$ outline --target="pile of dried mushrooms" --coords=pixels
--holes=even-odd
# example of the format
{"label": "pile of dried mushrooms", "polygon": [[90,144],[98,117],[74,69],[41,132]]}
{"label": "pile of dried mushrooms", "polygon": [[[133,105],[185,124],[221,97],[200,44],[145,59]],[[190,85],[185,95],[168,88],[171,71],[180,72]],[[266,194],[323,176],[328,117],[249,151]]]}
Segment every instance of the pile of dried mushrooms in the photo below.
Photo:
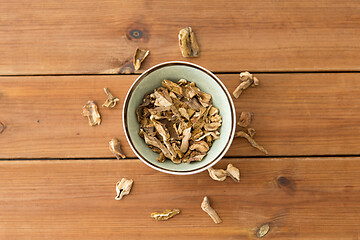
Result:
{"label": "pile of dried mushrooms", "polygon": [[144,139],[146,143],[154,152],[159,153],[158,162],[164,162],[167,158],[175,163],[200,161],[205,157],[211,146],[214,140],[218,139],[220,134],[219,129],[222,123],[222,118],[219,114],[219,110],[212,105],[211,95],[201,91],[193,82],[189,82],[185,79],[181,79],[176,83],[166,79],[162,81],[162,87],[155,89],[153,93],[144,95],[143,103],[136,109],[137,118],[140,124],[140,130],[139,135]]}

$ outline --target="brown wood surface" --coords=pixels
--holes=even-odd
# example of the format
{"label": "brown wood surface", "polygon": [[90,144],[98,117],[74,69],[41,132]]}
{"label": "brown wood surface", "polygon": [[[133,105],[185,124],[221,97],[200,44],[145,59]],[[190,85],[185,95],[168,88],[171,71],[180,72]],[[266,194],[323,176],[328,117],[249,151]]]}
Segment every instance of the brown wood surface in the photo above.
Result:
{"label": "brown wood surface", "polygon": [[[126,93],[136,76],[45,76],[41,77],[0,77],[0,121],[8,127],[0,135],[0,158],[80,158],[113,157],[108,148],[108,142],[114,137],[119,137],[127,157],[135,157],[124,136],[121,118],[122,104]],[[271,156],[294,155],[335,155],[360,154],[360,97],[360,73],[344,74],[256,74],[261,82],[259,87],[247,89],[240,98],[234,100],[238,116],[243,111],[254,111],[253,127],[258,131],[254,139],[267,148]],[[106,98],[103,87],[108,87],[114,95],[120,97],[120,104],[113,109],[99,108],[103,120],[100,126],[90,127],[86,118],[81,116],[82,107],[89,100],[95,100],[100,106]],[[262,153],[253,148],[243,139],[236,138],[226,156],[245,156],[262,155]],[[231,93],[239,82],[239,74],[219,75]]]}
{"label": "brown wood surface", "polygon": [[[275,0],[218,1],[214,0],[206,1],[197,0],[175,1],[122,1],[116,0],[102,1],[88,0],[75,2],[68,0],[62,1],[22,0],[20,1],[1,1],[0,14],[0,75],[39,74],[75,74],[111,72],[117,68],[123,72],[133,72],[130,62],[136,47],[148,48],[151,52],[141,71],[155,64],[170,60],[183,60],[178,47],[177,33],[181,28],[191,26],[196,33],[201,49],[201,56],[197,59],[186,59],[218,72],[237,72],[242,70],[259,71],[301,71],[360,70],[360,47],[359,43],[360,33],[360,3],[356,0],[337,1],[333,0],[305,0],[301,1]],[[142,31],[138,40],[130,35],[133,30]]]}
{"label": "brown wood surface", "polygon": [[[216,167],[224,168],[229,162],[241,169],[241,180],[239,184],[229,179],[224,182],[214,182],[206,172],[190,176],[176,176],[160,173],[146,166],[138,160],[45,161],[0,161],[0,239],[185,239],[258,239],[254,236],[255,228],[264,223],[270,223],[271,229],[265,239],[358,239],[360,230],[359,224],[360,218],[360,158],[309,158],[224,159]],[[115,183],[123,177],[133,178],[134,184],[131,193],[120,201],[115,200]],[[181,208],[181,214],[166,222],[157,222],[150,218],[150,213],[166,208]],[[217,226],[199,207],[205,194],[209,197],[212,205],[224,222]]]}

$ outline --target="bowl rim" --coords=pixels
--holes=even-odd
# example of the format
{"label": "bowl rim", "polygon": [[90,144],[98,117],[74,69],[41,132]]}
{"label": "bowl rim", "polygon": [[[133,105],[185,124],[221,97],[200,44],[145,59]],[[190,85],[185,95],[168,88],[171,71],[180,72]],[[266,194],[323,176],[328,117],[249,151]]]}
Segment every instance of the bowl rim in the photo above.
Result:
{"label": "bowl rim", "polygon": [[[126,139],[132,150],[139,159],[148,166],[158,171],[169,174],[178,175],[189,175],[199,173],[206,170],[214,165],[222,159],[230,147],[233,140],[235,134],[236,122],[236,113],[234,104],[231,96],[227,89],[220,79],[217,76],[207,69],[196,64],[184,61],[168,61],[153,66],[145,71],[140,75],[136,79],[133,83],[129,89],[127,93],[123,104],[122,115],[122,119],[123,127]],[[230,105],[232,116],[232,127],[229,139],[221,153],[216,157],[209,163],[199,168],[193,170],[185,171],[177,171],[171,170],[157,166],[153,164],[144,158],[136,149],[129,135],[128,130],[126,126],[127,120],[126,120],[128,104],[132,93],[140,82],[148,75],[156,70],[169,65],[183,65],[198,69],[204,72],[214,79],[218,83],[225,93],[228,99]]]}

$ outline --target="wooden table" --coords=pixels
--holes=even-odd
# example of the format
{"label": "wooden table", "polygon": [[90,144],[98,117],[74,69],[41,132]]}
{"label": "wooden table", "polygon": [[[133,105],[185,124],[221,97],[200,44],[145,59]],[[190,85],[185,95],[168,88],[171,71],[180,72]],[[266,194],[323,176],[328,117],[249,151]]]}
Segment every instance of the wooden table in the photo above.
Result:
{"label": "wooden table", "polygon": [[[0,5],[0,226],[0,239],[256,239],[255,230],[264,223],[270,223],[270,232],[263,239],[359,239],[360,232],[360,4],[357,0],[335,1],[330,0],[206,1],[126,1],[122,0],[92,1],[21,0],[17,1],[3,1]],[[146,166],[136,158],[126,142],[121,124],[121,109],[125,95],[131,84],[142,71],[156,64],[171,60],[184,60],[196,63],[215,72],[231,92],[239,83],[239,72],[249,70],[262,81],[259,87],[247,90],[235,103],[238,115],[241,111],[254,111],[253,127],[257,130],[256,140],[268,149],[270,156],[264,156],[242,139],[235,139],[225,158],[217,164],[219,168],[231,163],[241,169],[241,181],[238,185],[232,181],[214,182],[206,172],[191,176],[174,176],[161,173]],[[120,100],[119,106],[112,110],[100,108],[103,120],[100,126],[90,127],[81,114],[82,106],[90,99],[101,104],[105,99],[103,87],[108,87]],[[201,57],[185,59],[180,54],[177,37],[178,30],[190,25],[195,32],[201,48]],[[120,201],[115,201],[115,183],[124,176],[135,180],[131,194]],[[152,211],[180,207],[182,214],[166,222],[157,222],[148,217]],[[216,226],[200,208],[200,203],[206,194],[224,222]],[[118,136],[129,159],[119,161],[114,159],[108,148],[108,140]],[[150,49],[151,53],[138,72],[132,66],[132,56],[136,47]]]}

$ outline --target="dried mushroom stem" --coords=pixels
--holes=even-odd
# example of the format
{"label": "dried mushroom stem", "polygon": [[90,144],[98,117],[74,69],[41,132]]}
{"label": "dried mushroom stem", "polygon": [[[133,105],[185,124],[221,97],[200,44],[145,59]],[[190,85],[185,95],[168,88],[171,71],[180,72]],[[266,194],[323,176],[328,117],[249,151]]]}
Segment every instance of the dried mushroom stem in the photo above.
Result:
{"label": "dried mushroom stem", "polygon": [[123,197],[124,196],[129,194],[131,190],[133,184],[133,180],[132,179],[122,178],[121,181],[117,182],[116,185],[116,190],[117,196],[116,194],[115,200],[121,200]]}
{"label": "dried mushroom stem", "polygon": [[97,104],[93,101],[88,101],[86,105],[83,108],[82,114],[83,116],[88,118],[89,124],[91,126],[100,125],[101,121],[101,118],[99,113],[98,110]]}
{"label": "dried mushroom stem", "polygon": [[255,140],[252,138],[246,133],[242,131],[239,131],[235,133],[235,137],[242,137],[248,140],[249,143],[254,147],[266,154],[268,154],[268,151],[263,147],[257,144]]}
{"label": "dried mushroom stem", "polygon": [[196,57],[198,56],[200,51],[199,46],[196,39],[195,35],[190,26],[180,30],[179,33],[178,38],[179,36],[179,44],[181,52],[183,57]]}
{"label": "dried mushroom stem", "polygon": [[167,209],[160,213],[158,212],[151,213],[151,217],[155,219],[156,220],[160,221],[164,221],[169,219],[179,214],[180,212],[180,210],[179,209],[175,209],[171,210]]}
{"label": "dried mushroom stem", "polygon": [[252,77],[254,76],[248,72],[241,72],[240,74],[240,78],[241,82],[239,86],[234,90],[233,94],[235,98],[237,98],[241,95],[244,90],[251,86],[254,87],[259,85],[259,81],[256,77]]}
{"label": "dried mushroom stem", "polygon": [[148,50],[141,49],[137,48],[135,52],[133,62],[134,68],[135,70],[139,70],[141,66],[141,64],[145,59],[148,55],[150,51]]}
{"label": "dried mushroom stem", "polygon": [[218,224],[222,222],[222,221],[216,212],[210,205],[210,204],[209,200],[207,196],[205,196],[201,205],[202,210],[208,214],[216,224]]}
{"label": "dried mushroom stem", "polygon": [[104,88],[104,90],[108,98],[102,106],[104,107],[111,108],[115,107],[117,103],[119,100],[119,98],[113,96],[110,92],[108,88]]}
{"label": "dried mushroom stem", "polygon": [[109,148],[110,150],[115,156],[118,160],[121,158],[126,158],[125,154],[123,153],[121,149],[120,142],[117,138],[113,138],[109,143]]}

